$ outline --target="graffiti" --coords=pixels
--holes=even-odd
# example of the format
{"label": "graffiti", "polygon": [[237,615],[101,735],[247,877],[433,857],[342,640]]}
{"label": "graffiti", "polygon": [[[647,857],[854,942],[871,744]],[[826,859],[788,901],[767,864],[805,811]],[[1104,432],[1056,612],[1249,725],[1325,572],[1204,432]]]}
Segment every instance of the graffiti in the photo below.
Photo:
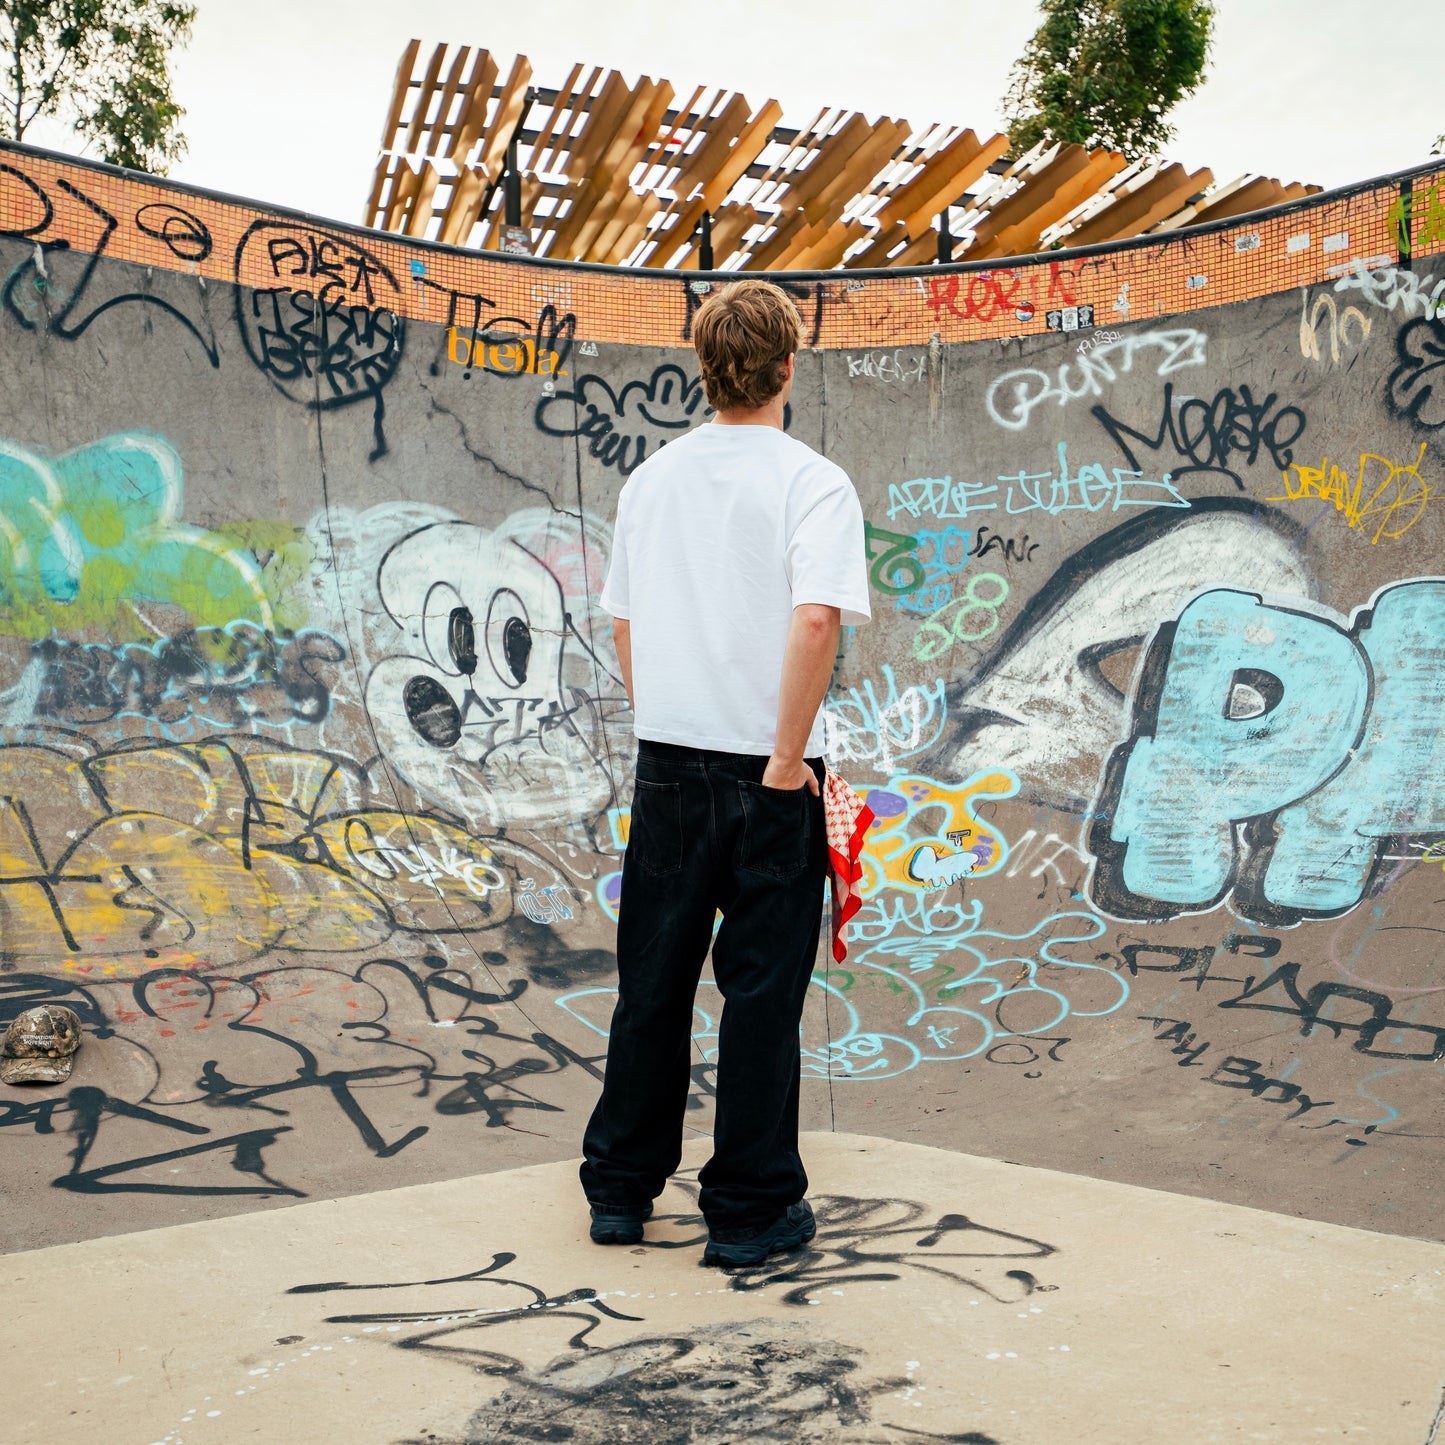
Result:
{"label": "graffiti", "polygon": [[864,838],[862,894],[866,898],[881,888],[925,890],[948,886],[967,878],[981,877],[1001,867],[1007,856],[1007,846],[1001,834],[980,822],[976,811],[984,801],[1011,797],[1018,789],[1018,779],[1004,773],[978,774],[954,787],[911,774],[893,778],[886,788],[859,789],[875,818]]}
{"label": "graffiti", "polygon": [[[859,1378],[862,1352],[783,1321],[700,1326],[684,1334],[641,1337],[614,1347],[561,1356],[536,1373],[518,1365],[506,1371],[507,1387],[475,1412],[459,1437],[426,1436],[424,1445],[480,1445],[484,1442],[535,1441],[537,1421],[566,1415],[567,1439],[577,1445],[610,1445],[619,1439],[640,1438],[655,1430],[659,1396],[666,1391],[668,1428],[695,1445],[721,1445],[743,1438],[763,1444],[861,1445],[880,1438],[873,1406],[898,1390],[899,1380],[872,1382]],[[944,1434],[908,1427],[907,1438],[967,1445],[996,1445],[994,1437],[974,1430]]]}
{"label": "graffiti", "polygon": [[[827,996],[827,1008],[804,1017],[803,1068],[811,1076],[874,1083],[910,1072],[921,1065],[978,1059],[1011,1066],[1060,1061],[1059,1049],[1071,1040],[1055,1033],[1068,1019],[1099,1017],[1114,1013],[1129,998],[1129,982],[1106,966],[1071,955],[1104,935],[1104,923],[1095,915],[1078,910],[1052,913],[1018,934],[984,927],[982,901],[925,908],[887,896],[874,899],[850,925],[850,931],[882,936],[841,967],[813,981]],[[716,1057],[716,1033],[706,1015],[694,1038],[709,1063]],[[820,1011],[832,1020],[825,1038],[811,1021]]]}
{"label": "graffiti", "polygon": [[1020,271],[1006,268],[965,274],[956,273],[930,278],[924,297],[937,322],[942,320],[944,311],[960,319],[987,322],[1010,311],[1022,321],[1032,320],[1039,305],[1059,301],[1065,306],[1074,306],[1076,298],[1072,285],[1074,272],[1060,262],[1050,262],[1045,295],[1040,299],[1041,267]]}
{"label": "graffiti", "polygon": [[1241,499],[1201,498],[1187,511],[1156,510],[1142,513],[1077,549],[1030,597],[973,676],[949,686],[950,769],[961,776],[983,767],[1013,772],[1029,797],[1049,799],[1082,812],[1092,807],[1107,755],[1128,732],[1127,699],[1145,640],[1202,589],[1221,584],[1275,593],[1310,595],[1314,587],[1295,546],[1296,530],[1275,511]]}
{"label": "graffiti", "polygon": [[[910,1438],[993,1445],[992,1437],[973,1431],[937,1434],[910,1426],[886,1426],[872,1414],[888,1397],[908,1399],[916,1365],[906,1378],[862,1379],[860,1353],[790,1319],[703,1325],[677,1334],[631,1331],[621,1343],[604,1342],[622,1326],[644,1325],[635,1294],[583,1286],[550,1291],[530,1281],[513,1251],[498,1251],[478,1267],[423,1280],[293,1285],[288,1295],[345,1297],[351,1307],[326,1316],[325,1323],[365,1331],[388,1331],[396,1348],[421,1352],[506,1383],[504,1389],[481,1406],[451,1445],[484,1440],[535,1440],[540,1422],[566,1413],[568,1440],[607,1442],[655,1427],[658,1397],[666,1395],[670,1420],[692,1440],[717,1445],[733,1440],[866,1442],[900,1430]],[[1052,1244],[957,1213],[939,1212],[912,1200],[821,1195],[813,1199],[818,1233],[810,1245],[786,1257],[719,1275],[719,1285],[731,1293],[776,1295],[780,1304],[797,1309],[826,1302],[828,1290],[926,1276],[932,1287],[966,1292],[980,1302],[1012,1306],[1052,1288],[1033,1272],[1059,1252]],[[496,1329],[554,1331],[564,1352],[536,1371],[494,1348]],[[649,1248],[695,1252],[707,1236],[696,1211],[656,1216]],[[684,1180],[679,1187],[695,1198],[695,1186]]]}
{"label": "graffiti", "polygon": [[1206,334],[1189,328],[1128,334],[1116,343],[1100,346],[1060,365],[1055,376],[1036,368],[1023,368],[1000,375],[990,384],[985,399],[989,416],[999,425],[1011,430],[1026,429],[1032,411],[1051,399],[1061,407],[1078,398],[1103,395],[1105,388],[1116,382],[1121,374],[1133,373],[1135,358],[1142,353],[1163,352],[1156,365],[1157,376],[1166,377],[1184,368],[1205,365]]}
{"label": "graffiti", "polygon": [[519,375],[523,374],[557,376],[566,375],[560,366],[559,354],[555,351],[540,351],[530,338],[500,340],[471,339],[458,335],[457,327],[452,326],[446,332],[448,358],[454,364],[469,368],[474,366],[501,375]]}
{"label": "graffiti", "polygon": [[[1397,227],[1402,254],[1409,256],[1413,250],[1427,249],[1445,240],[1445,201],[1442,197],[1442,185],[1417,191],[1412,188],[1403,192],[1388,213],[1387,220]],[[1411,233],[1414,228],[1413,247]]]}
{"label": "graffiti", "polygon": [[221,628],[192,629],[150,645],[84,644],[49,638],[32,645],[29,669],[12,691],[14,698],[34,696],[32,716],[78,727],[133,719],[149,732],[177,741],[216,727],[246,727],[253,723],[322,722],[330,709],[332,682],[328,676],[346,657],[345,649],[329,635],[309,630],[283,641],[244,621]]}
{"label": "graffiti", "polygon": [[[75,1193],[306,1195],[267,1170],[265,1156],[284,1136],[314,1130],[326,1115],[299,1112],[308,1100],[319,1097],[350,1126],[369,1155],[391,1159],[429,1133],[431,1122],[388,1135],[366,1103],[396,1089],[428,1102],[432,1121],[471,1117],[486,1128],[519,1128],[518,1119],[563,1111],[537,1091],[544,1081],[576,1067],[600,1079],[599,1058],[585,1057],[542,1031],[508,1033],[491,1015],[500,1004],[517,1002],[529,985],[522,977],[494,990],[476,986],[469,971],[430,951],[417,964],[378,957],[349,970],[303,965],[236,974],[162,968],[130,983],[88,982],[76,992],[42,976],[14,973],[6,975],[0,1017],[8,1017],[38,998],[66,1001],[78,1010],[95,1039],[105,1040],[131,1095],[124,1099],[87,1085],[37,1100],[0,1100],[0,1126],[50,1134],[63,1125],[74,1143],[71,1166],[53,1185]],[[235,1113],[267,1116],[266,1128],[221,1133],[199,1120],[231,1119]],[[151,1147],[178,1134],[200,1139],[173,1150]],[[191,1160],[181,1180],[171,1161]]]}
{"label": "graffiti", "polygon": [[973,538],[971,533],[950,525],[940,530],[922,529],[915,533],[913,555],[924,570],[923,583],[917,590],[898,599],[898,606],[904,610],[926,615],[946,606],[953,598],[953,581],[966,567],[970,558]]}
{"label": "graffiti", "polygon": [[1135,704],[1135,737],[1111,755],[1101,804],[1113,817],[1094,823],[1089,844],[1097,859],[1095,902],[1123,917],[1163,917],[1215,907],[1233,889],[1236,908],[1260,922],[1277,923],[1345,913],[1364,896],[1389,838],[1445,833],[1445,788],[1437,758],[1445,679],[1445,580],[1399,582],[1376,593],[1348,624],[1325,609],[1294,611],[1240,591],[1213,589],[1189,603],[1174,624],[1161,627],[1148,652]]}
{"label": "graffiti", "polygon": [[1257,403],[1248,384],[1219,390],[1211,401],[1196,397],[1175,401],[1172,383],[1165,383],[1159,425],[1153,435],[1135,429],[1111,415],[1101,404],[1092,408],[1092,414],[1121,451],[1130,467],[1137,471],[1141,465],[1130,441],[1157,454],[1167,443],[1188,464],[1174,468],[1168,475],[1173,481],[1195,473],[1214,473],[1229,478],[1243,491],[1243,482],[1232,464],[1253,466],[1263,449],[1276,470],[1285,471],[1293,461],[1293,448],[1306,430],[1306,418],[1300,408],[1287,404],[1276,409],[1277,393],[1271,392]]}
{"label": "graffiti", "polygon": [[585,438],[589,454],[625,477],[654,450],[707,414],[702,384],[673,362],[658,366],[647,381],[631,381],[616,392],[604,378],[590,372],[579,377],[574,389],[541,398],[534,415],[538,429],[548,436]]}
{"label": "graffiti", "polygon": [[1350,347],[1350,327],[1353,322],[1358,332],[1357,346],[1362,346],[1369,337],[1373,326],[1373,319],[1365,316],[1357,306],[1347,306],[1341,313],[1333,296],[1327,294],[1317,295],[1311,308],[1309,287],[1302,287],[1299,333],[1301,356],[1319,362],[1322,358],[1318,330],[1322,316],[1328,318],[1327,335],[1332,363],[1338,363],[1343,349]]}
{"label": "graffiti", "polygon": [[1406,319],[1418,317],[1428,320],[1438,316],[1445,298],[1445,278],[1437,283],[1433,275],[1420,276],[1411,271],[1389,265],[1379,265],[1371,269],[1366,261],[1356,259],[1337,280],[1334,288],[1337,293],[1354,291],[1359,292],[1364,300],[1392,314],[1398,312]]}
{"label": "graffiti", "polygon": [[[588,665],[592,662],[567,602],[567,591],[591,574],[561,575],[581,541],[577,524],[547,511],[523,511],[494,531],[457,521],[435,522],[404,537],[384,553],[375,586],[400,636],[391,642],[366,681],[365,704],[381,750],[400,773],[427,797],[462,814],[474,827],[590,817],[614,800],[603,716],[592,692],[568,681],[569,641]],[[589,665],[585,674],[593,691],[597,685]]]}
{"label": "graffiti", "polygon": [[82,974],[133,976],[164,967],[226,967],[276,950],[345,953],[382,945],[396,932],[474,934],[509,922],[518,892],[570,891],[561,873],[518,844],[499,838],[480,841],[452,823],[422,814],[404,814],[370,799],[360,772],[326,755],[288,750],[258,739],[243,751],[213,737],[200,743],[131,747],[77,757],[53,748],[17,743],[0,751],[0,957],[9,968],[52,966]]}
{"label": "graffiti", "polygon": [[[28,332],[43,331],[67,341],[77,340],[104,314],[121,306],[136,305],[173,319],[198,342],[211,368],[220,367],[215,334],[207,335],[175,304],[144,292],[122,292],[96,304],[83,316],[76,315],[96,279],[97,271],[120,223],[100,202],[64,178],[56,178],[57,191],[80,207],[67,206],[69,225],[57,224],[55,202],[36,181],[14,166],[0,162],[0,210],[29,222],[0,230],[0,236],[38,238],[32,254],[15,266],[0,290],[0,305],[16,324]],[[51,269],[74,248],[85,254],[78,275],[70,280],[67,266]],[[160,237],[174,255],[189,245],[161,220]],[[211,238],[198,220],[190,234],[189,249],[209,248]],[[138,230],[147,235],[157,234],[150,208],[142,208],[136,218]],[[163,214],[179,208],[157,207]],[[52,227],[72,234],[52,234]]]}
{"label": "graffiti", "polygon": [[836,769],[845,769],[854,764],[865,764],[886,776],[900,770],[902,761],[931,747],[940,737],[947,717],[942,678],[929,685],[913,685],[899,691],[891,665],[882,665],[884,693],[881,700],[871,678],[844,693],[835,689],[827,699],[822,714],[825,758]]}
{"label": "graffiti", "polygon": [[1085,355],[1103,346],[1111,346],[1125,339],[1124,334],[1113,330],[1106,329],[1095,332],[1078,343],[1075,351],[1080,355]]}
{"label": "graffiti", "polygon": [[996,573],[981,573],[970,580],[962,595],[937,610],[921,624],[915,636],[913,654],[920,661],[931,662],[961,643],[976,643],[992,635],[999,625],[999,608],[1009,595],[1008,580]]}
{"label": "graffiti", "polygon": [[[1193,983],[1197,993],[1207,985],[1238,986],[1233,996],[1216,1000],[1217,1007],[1274,1013],[1299,1020],[1299,1036],[1339,1040],[1350,1034],[1354,1052],[1401,1062],[1437,1062],[1445,1058],[1445,1029],[1399,1015],[1397,1002],[1387,993],[1355,982],[1343,983],[1332,979],[1308,985],[1300,984],[1301,964],[1291,961],[1277,962],[1283,944],[1278,938],[1257,934],[1231,934],[1218,949],[1210,945],[1179,946],[1160,941],[1121,943],[1119,967],[1135,977],[1142,971],[1169,975],[1180,984]],[[1259,961],[1270,970],[1262,978],[1251,972],[1240,978],[1213,972],[1222,954]],[[1204,1052],[1200,1048],[1189,1057],[1196,1059]]]}
{"label": "graffiti", "polygon": [[1169,473],[1161,482],[1145,479],[1142,471],[1113,468],[1111,477],[1099,463],[1082,465],[1076,475],[1070,475],[1066,443],[1058,443],[1058,469],[1035,475],[1023,471],[1013,476],[1000,476],[998,480],[1009,484],[1004,507],[1010,515],[1040,510],[1051,516],[1074,510],[1093,512],[1104,510],[1115,512],[1127,507],[1188,507],[1191,503],[1171,484]]}
{"label": "graffiti", "polygon": [[[314,410],[326,410],[372,400],[374,421],[373,461],[386,452],[383,391],[398,367],[404,350],[405,322],[399,313],[400,287],[388,268],[354,241],[299,222],[260,221],[249,226],[237,246],[235,308],[237,325],[249,357],[281,394]],[[254,270],[279,284],[260,287],[242,286],[242,277]]]}
{"label": "graffiti", "polygon": [[[423,278],[420,284],[427,296],[434,292],[446,298],[446,326],[442,334],[442,347],[451,363],[465,367],[464,378],[475,368],[503,378],[525,375],[566,376],[564,365],[571,352],[577,319],[569,312],[563,315],[551,301],[541,304],[534,323],[519,317],[494,315],[495,301],[476,293],[463,293]],[[437,375],[440,368],[434,361],[430,374]],[[535,287],[534,294],[557,288]]]}
{"label": "graffiti", "polygon": [[915,385],[927,376],[928,360],[926,352],[908,356],[896,350],[890,353],[882,351],[845,356],[849,380],[859,377],[902,385]]}
{"label": "graffiti", "polygon": [[1445,320],[1420,318],[1409,322],[1399,330],[1396,340],[1398,361],[1388,380],[1386,392],[1387,402],[1394,413],[1430,430],[1438,430],[1445,425],[1445,376],[1441,369],[1445,364]]}
{"label": "graffiti", "polygon": [[206,259],[212,252],[212,239],[208,229],[198,217],[175,203],[149,203],[137,209],[134,219],[137,229],[146,235],[160,241],[173,256],[185,262],[196,263]]}
{"label": "graffiti", "polygon": [[[1291,1106],[1292,1112],[1286,1116],[1287,1120],[1298,1119],[1314,1109],[1331,1107],[1334,1101],[1313,1099],[1296,1084],[1261,1073],[1261,1061],[1230,1055],[1217,1061],[1209,1074],[1201,1076],[1205,1082],[1228,1088],[1247,1090],[1253,1097],[1267,1102]],[[1204,1066],[1199,1057],[1214,1047],[1209,1041],[1197,1042],[1198,1036],[1190,1022],[1157,1015],[1139,1015],[1140,1020],[1155,1026],[1154,1040],[1172,1045],[1170,1053],[1183,1056],[1178,1059],[1179,1067]]]}
{"label": "graffiti", "polygon": [[1314,498],[1331,502],[1352,529],[1367,533],[1372,546],[1383,537],[1397,540],[1419,520],[1432,496],[1420,472],[1428,445],[1422,442],[1415,461],[1398,463],[1375,453],[1361,453],[1355,475],[1324,457],[1318,467],[1307,467],[1295,462],[1284,474],[1285,494],[1266,499],[1272,501],[1298,501]]}
{"label": "graffiti", "polygon": [[40,639],[52,631],[105,624],[115,633],[154,637],[157,630],[141,604],[152,602],[178,608],[194,623],[214,627],[245,619],[272,633],[279,623],[266,580],[250,549],[259,543],[282,549],[295,540],[295,530],[266,524],[209,531],[182,522],[183,480],[180,458],[163,438],[135,433],[112,436],[50,460],[14,444],[0,444],[0,559],[0,613],[11,635]]}

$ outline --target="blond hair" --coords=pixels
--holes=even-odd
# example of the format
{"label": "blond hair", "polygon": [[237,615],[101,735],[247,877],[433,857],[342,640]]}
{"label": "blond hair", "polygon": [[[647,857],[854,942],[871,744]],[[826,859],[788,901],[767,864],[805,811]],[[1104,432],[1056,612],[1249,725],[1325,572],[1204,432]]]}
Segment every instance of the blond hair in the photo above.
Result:
{"label": "blond hair", "polygon": [[726,284],[707,298],[693,321],[693,342],[699,361],[702,381],[708,404],[717,411],[760,408],[778,395],[785,383],[784,362],[802,345],[803,325],[797,308],[785,292],[772,283],[752,278]]}

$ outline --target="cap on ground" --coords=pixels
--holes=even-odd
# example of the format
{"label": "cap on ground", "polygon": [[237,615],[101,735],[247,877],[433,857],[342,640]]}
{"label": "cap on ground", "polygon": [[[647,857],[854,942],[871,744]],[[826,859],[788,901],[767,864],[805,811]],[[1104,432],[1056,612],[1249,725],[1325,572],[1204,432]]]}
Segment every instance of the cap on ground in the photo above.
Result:
{"label": "cap on ground", "polygon": [[33,1007],[18,1015],[8,1026],[0,1052],[0,1082],[11,1084],[35,1082],[53,1083],[65,1081],[70,1076],[75,1054],[82,1041],[80,1022],[76,1013],[68,1007],[52,1004]]}

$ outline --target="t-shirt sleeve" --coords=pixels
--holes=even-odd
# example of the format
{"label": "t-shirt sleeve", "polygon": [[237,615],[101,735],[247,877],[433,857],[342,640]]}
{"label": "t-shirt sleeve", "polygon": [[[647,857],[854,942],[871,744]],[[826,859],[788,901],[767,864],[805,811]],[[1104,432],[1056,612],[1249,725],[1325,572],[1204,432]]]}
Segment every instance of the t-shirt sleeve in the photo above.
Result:
{"label": "t-shirt sleeve", "polygon": [[616,618],[627,620],[630,616],[628,561],[625,540],[626,533],[623,520],[623,498],[619,496],[618,511],[608,569],[599,601],[601,609]]}
{"label": "t-shirt sleeve", "polygon": [[787,547],[787,568],[794,606],[813,604],[839,607],[843,625],[859,625],[871,619],[864,523],[860,502],[853,484],[842,470],[833,466],[794,527]]}

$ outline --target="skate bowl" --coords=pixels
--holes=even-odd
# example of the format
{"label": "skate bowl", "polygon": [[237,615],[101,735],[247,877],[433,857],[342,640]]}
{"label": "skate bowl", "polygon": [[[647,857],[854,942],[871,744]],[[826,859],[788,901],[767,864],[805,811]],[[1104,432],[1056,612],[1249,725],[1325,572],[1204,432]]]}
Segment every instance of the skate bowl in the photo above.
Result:
{"label": "skate bowl", "polygon": [[[1,1244],[35,1286],[127,1256],[158,1291],[167,1260],[228,1259],[217,1299],[263,1254],[254,1289],[324,1293],[317,1254],[285,1263],[279,1240],[327,1235],[326,1207],[407,1255],[391,1268],[350,1241],[346,1289],[413,1285],[409,1310],[330,1313],[452,1368],[455,1354],[490,1383],[425,1421],[430,1439],[559,1438],[506,1431],[561,1401],[592,1400],[568,1438],[600,1440],[651,1389],[658,1352],[715,1374],[778,1359],[853,1401],[816,1439],[887,1439],[886,1412],[946,1439],[1049,1439],[996,1413],[919,1413],[926,1346],[900,1346],[872,1395],[852,1389],[864,1346],[802,1334],[787,1312],[843,1280],[893,1279],[892,1311],[931,1248],[950,1251],[949,1287],[1026,1322],[1047,1271],[998,1263],[1068,1250],[1039,1230],[1083,1228],[1060,1196],[1045,1220],[1010,1219],[1001,1169],[1038,1200],[1072,1180],[1099,1218],[1298,1231],[1257,1247],[1297,1261],[1296,1287],[1364,1239],[1414,1281],[1440,1275],[1445,1074],[1445,171],[1420,169],[1197,230],[983,266],[779,275],[806,323],[788,429],[847,468],[864,501],[874,622],[845,634],[825,715],[829,759],[875,812],[846,962],[821,953],[803,1024],[803,1110],[833,1263],[770,1289],[784,1303],[687,1322],[618,1303],[542,1263],[500,1303],[433,1304],[422,1285],[482,1277],[535,1221],[566,1259],[582,1217],[564,1182],[603,1071],[634,743],[600,593],[619,488],[642,459],[708,415],[689,341],[691,317],[722,275],[656,274],[464,253],[9,146],[0,157],[0,388],[0,1020],[47,1001],[76,1010],[87,1036],[68,1084],[0,1090]],[[529,1309],[571,1315],[555,1340],[512,1351],[434,1339],[442,1316],[522,1318]],[[705,1158],[720,997],[705,979],[696,1009],[688,1160]],[[146,1440],[203,1438],[213,1377],[250,1399],[261,1364],[198,1362],[194,1401]],[[417,1246],[445,1200],[486,1199],[486,1245],[435,1261]],[[728,1425],[816,1438],[757,1398]],[[949,1193],[949,1159],[992,1208],[980,1217]],[[1418,1382],[1402,1399],[1427,1426],[1440,1398]],[[1103,1419],[1073,1439],[1150,1438]],[[1400,1322],[1357,1322],[1388,1356]],[[691,1238],[686,1189],[671,1214],[677,1247]],[[600,1346],[624,1353],[584,1366],[557,1353]],[[1317,1377],[1349,1373],[1301,1341]],[[981,1254],[955,1246],[963,1226],[989,1235]],[[1208,1281],[1207,1251],[1175,1265]]]}

